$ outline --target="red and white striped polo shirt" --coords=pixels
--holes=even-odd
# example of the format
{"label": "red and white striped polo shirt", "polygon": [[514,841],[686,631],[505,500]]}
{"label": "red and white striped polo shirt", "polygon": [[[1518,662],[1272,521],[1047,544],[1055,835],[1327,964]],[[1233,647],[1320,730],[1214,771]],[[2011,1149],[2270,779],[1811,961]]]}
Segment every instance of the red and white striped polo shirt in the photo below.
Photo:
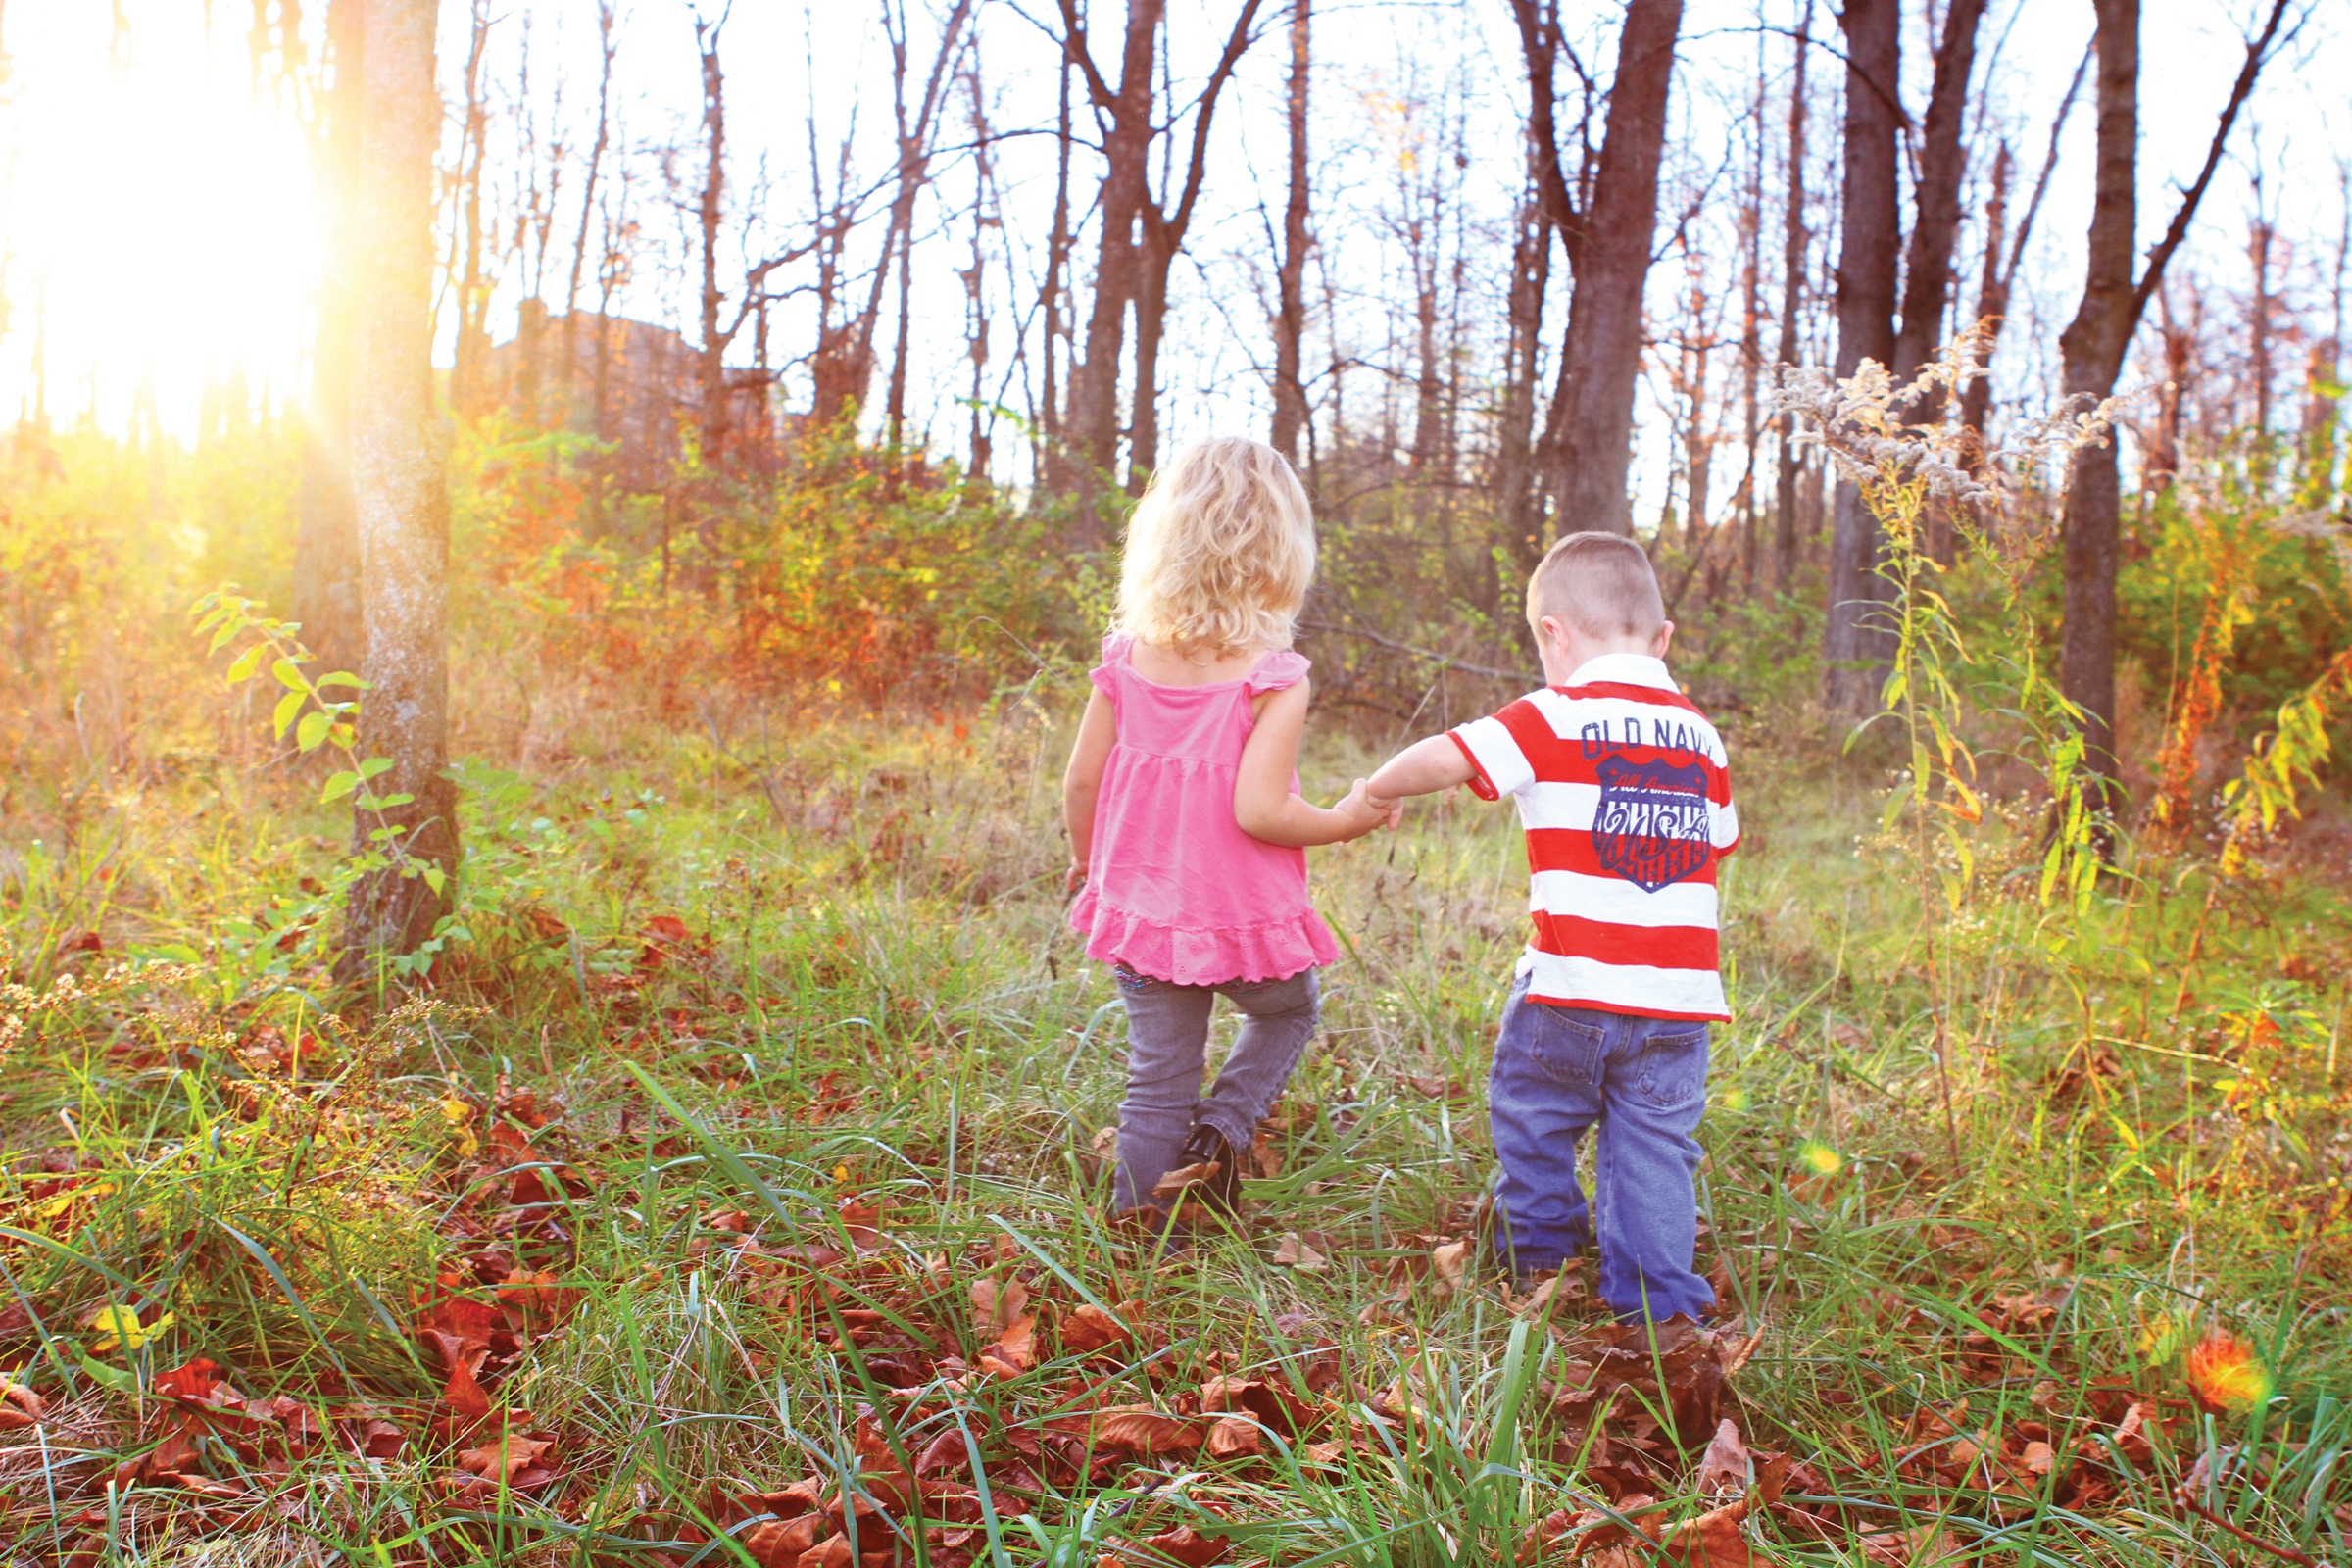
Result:
{"label": "red and white striped polo shirt", "polygon": [[1643,1016],[1718,1020],[1730,1017],[1718,969],[1717,861],[1736,848],[1739,832],[1722,742],[1713,727],[1676,686],[1659,659],[1616,652],[1585,662],[1563,686],[1546,688],[1450,732],[1476,769],[1469,787],[1484,800],[1515,796],[1526,831],[1534,932],[1517,972],[1529,976],[1532,1000]]}

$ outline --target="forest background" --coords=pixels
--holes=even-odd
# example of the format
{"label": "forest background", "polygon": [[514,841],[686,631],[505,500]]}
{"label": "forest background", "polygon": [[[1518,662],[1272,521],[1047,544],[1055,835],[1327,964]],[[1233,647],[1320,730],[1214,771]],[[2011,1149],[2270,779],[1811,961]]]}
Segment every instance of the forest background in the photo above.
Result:
{"label": "forest background", "polygon": [[[2342,342],[2352,220],[2344,28],[2319,5],[1928,0],[1345,5],[974,0],[856,8],[404,0],[18,5],[0,15],[0,372],[19,392],[0,480],[0,1478],[13,1552],[83,1564],[192,1550],[270,1561],[1268,1562],[2152,1560],[2346,1560],[2352,1138],[2345,1119],[2347,564]],[[1508,826],[1456,800],[1316,869],[1346,943],[1320,1047],[1251,1152],[1250,1217],[1164,1261],[1100,1211],[1119,1056],[1113,999],[1059,927],[1052,781],[1108,604],[1122,512],[1174,444],[1235,430],[1291,453],[1316,495],[1323,566],[1300,628],[1318,682],[1309,792],[1533,682],[1517,583],[1556,532],[1611,527],[1649,549],[1678,623],[1676,671],[1732,741],[1750,837],[1725,887],[1734,1021],[1717,1040],[1703,1250],[1726,1316],[1649,1348],[1597,1322],[1577,1269],[1530,1299],[1479,1275],[1482,1060],[1521,920]]]}

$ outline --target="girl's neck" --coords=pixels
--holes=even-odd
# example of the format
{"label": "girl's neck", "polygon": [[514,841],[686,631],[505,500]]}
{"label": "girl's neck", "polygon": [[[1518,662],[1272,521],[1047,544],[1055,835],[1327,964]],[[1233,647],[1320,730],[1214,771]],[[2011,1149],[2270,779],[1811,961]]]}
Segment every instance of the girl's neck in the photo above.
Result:
{"label": "girl's neck", "polygon": [[1178,686],[1208,685],[1244,678],[1270,650],[1253,648],[1216,653],[1201,651],[1187,655],[1139,639],[1134,640],[1129,658],[1130,667],[1146,679],[1161,685]]}

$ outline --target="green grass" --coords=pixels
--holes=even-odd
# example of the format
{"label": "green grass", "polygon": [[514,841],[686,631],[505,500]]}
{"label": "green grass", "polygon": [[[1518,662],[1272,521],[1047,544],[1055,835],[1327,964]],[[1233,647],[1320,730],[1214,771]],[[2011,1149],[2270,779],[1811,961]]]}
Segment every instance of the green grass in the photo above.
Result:
{"label": "green grass", "polygon": [[[0,1091],[13,1173],[0,1182],[1,1349],[44,1414],[0,1436],[10,1550],[26,1560],[688,1563],[761,1561],[752,1497],[811,1475],[874,1497],[939,1439],[956,1447],[924,1561],[1080,1565],[1188,1523],[1247,1560],[1372,1566],[1494,1563],[1555,1509],[1687,1519],[1710,1505],[1672,1440],[1675,1379],[1637,1380],[1595,1424],[1564,1393],[1595,1363],[1587,1298],[1531,1321],[1488,1279],[1447,1288],[1430,1250],[1468,1231],[1490,1162],[1479,1087],[1521,920],[1523,864],[1507,813],[1462,797],[1416,810],[1401,834],[1316,855],[1316,890],[1348,952],[1327,977],[1325,1033],[1290,1092],[1279,1174],[1250,1183],[1250,1221],[1166,1258],[1108,1229],[1097,1134],[1116,1118],[1124,1030],[1111,986],[1059,924],[1061,703],[1022,698],[961,723],[759,725],[630,737],[508,773],[469,763],[467,902],[428,1001],[379,1017],[334,1016],[322,970],[337,822],[265,759],[118,782],[60,816],[9,822],[0,920],[26,987],[152,957],[177,976],[34,1010]],[[1864,788],[1762,725],[1732,743],[1749,839],[1725,877],[1737,1019],[1716,1038],[1701,1266],[1722,1266],[1740,1334],[1762,1331],[1722,1404],[1749,1445],[1800,1460],[1784,1504],[1745,1522],[1756,1547],[1802,1562],[2346,1560],[2352,1270],[2340,985],[2342,889],[2272,874],[2229,895],[2179,1019],[2168,1016],[2207,873],[2193,862],[2132,865],[2078,919],[1998,879],[1962,916],[1924,926]],[[485,1435],[442,1406],[447,1367],[416,1328],[439,1272],[483,1300],[502,1275],[514,1298],[481,1369],[492,1405],[553,1440],[558,1480],[520,1489],[452,1481]],[[1256,1457],[1112,1452],[1089,1413],[1123,1404],[1179,1412],[1219,1376],[1276,1385],[1320,1415],[1308,1431],[1260,1418]],[[131,1476],[172,1426],[156,1378],[202,1355],[254,1401],[282,1394],[321,1413],[316,1441],[259,1421],[212,1422],[195,1462],[220,1493]],[[2216,1328],[2252,1346],[2275,1393],[2215,1416],[2188,1403],[2181,1352]],[[978,1278],[1025,1285],[1041,1318],[1034,1365],[963,1377],[989,1346],[969,1293]],[[2051,1472],[1954,1461],[1947,1429],[2015,1457],[2021,1422],[2049,1436]],[[96,1352],[86,1318],[112,1301],[172,1318],[140,1346]],[[1929,957],[1945,966],[1953,1155],[1928,1001]],[[1106,1351],[1058,1348],[1090,1302],[1136,1331]],[[1336,791],[1365,759],[1337,742],[1310,758],[1309,790]],[[350,1434],[364,1403],[399,1432],[397,1456],[365,1458]],[[1995,868],[2031,858],[2031,829],[1990,823],[1981,853]],[[1314,1273],[1270,1262],[1294,1231],[1327,1254]],[[862,1250],[839,1210],[855,1195],[883,1210]],[[2153,1446],[2117,1432],[2132,1402],[2148,1406]],[[264,1029],[321,1041],[293,1067]]]}

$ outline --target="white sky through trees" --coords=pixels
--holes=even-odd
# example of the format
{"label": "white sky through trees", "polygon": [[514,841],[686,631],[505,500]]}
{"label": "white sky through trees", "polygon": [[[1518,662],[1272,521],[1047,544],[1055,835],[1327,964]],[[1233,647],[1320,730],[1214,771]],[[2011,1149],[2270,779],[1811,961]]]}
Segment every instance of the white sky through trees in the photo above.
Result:
{"label": "white sky through trees", "polygon": [[[91,0],[11,0],[5,19],[5,337],[0,337],[0,396],[28,407],[38,359],[52,421],[125,427],[144,375],[168,428],[192,434],[206,385],[241,368],[251,399],[282,404],[299,392],[306,304],[318,251],[310,226],[309,173],[287,94],[255,90],[241,4],[122,0],[126,31]],[[1310,267],[1309,388],[1319,432],[1332,420],[1328,301],[1335,302],[1348,423],[1360,433],[1378,426],[1385,379],[1397,399],[1400,441],[1410,441],[1413,304],[1398,236],[1405,181],[1461,147],[1460,202],[1446,230],[1444,265],[1462,276],[1459,344],[1472,388],[1494,373],[1525,91],[1504,0],[1320,4],[1314,13],[1314,225],[1321,252]],[[875,187],[857,267],[870,267],[891,167],[889,58],[873,3],[736,0],[722,35],[728,81],[730,246],[785,250],[808,237],[811,212],[808,116],[830,179],[836,147],[853,130],[855,179]],[[1270,235],[1283,202],[1285,14],[1269,2],[1260,38],[1220,110],[1201,211],[1174,277],[1163,352],[1163,443],[1225,430],[1263,435],[1268,404]],[[2173,275],[2207,285],[2209,340],[2242,333],[2254,171],[2279,232],[2278,287],[2288,319],[2325,332],[2342,217],[2341,168],[2352,157],[2352,36],[2328,4],[2269,70]],[[1766,310],[1777,308],[1781,140],[1791,44],[1784,31],[1757,32],[1757,8],[1690,0],[1674,94],[1661,198],[1659,255],[1648,284],[1652,334],[1679,334],[1693,266],[1670,237],[1679,217],[1722,345],[1710,388],[1729,396],[1738,378],[1737,206],[1746,178],[1746,116],[1760,41],[1774,102],[1767,106]],[[1033,312],[1054,192],[1052,0],[988,0],[976,27],[1004,224],[989,232],[990,388],[1025,412],[1034,396],[1038,324]],[[614,99],[641,232],[636,272],[615,313],[694,330],[690,214],[699,174],[699,74],[685,0],[628,0],[623,9]],[[545,294],[559,308],[592,132],[597,70],[594,0],[498,0],[487,74],[493,114],[486,205],[512,215],[526,106],[516,92],[524,33],[529,33],[529,111],[542,155],[553,139],[566,150]],[[1995,135],[2015,151],[2012,223],[2091,26],[2090,0],[1995,0],[1979,50],[1972,165],[1956,271],[1962,308],[1974,297],[1982,205]],[[2148,0],[2143,23],[2142,248],[2154,240],[2194,172],[2241,58],[2251,0]],[[908,416],[939,452],[960,449],[969,417],[961,268],[969,264],[968,97],[951,94],[917,220]],[[2000,402],[2045,407],[2055,383],[2057,336],[2075,304],[2088,214],[2093,118],[2086,81],[2032,245],[1997,366]],[[1825,332],[1841,65],[1817,50],[1811,73],[1815,330]],[[1189,105],[1227,26],[1232,7],[1194,0],[1169,7],[1176,100]],[[1669,468],[1657,355],[1638,396],[1638,522],[1655,520]],[[789,363],[813,343],[812,302],[803,293],[776,308],[770,358],[786,367],[782,402],[805,407],[807,372]],[[453,162],[468,10],[444,0],[441,71]],[[1619,11],[1613,4],[1564,7],[1580,57],[1606,74]],[[1924,109],[1930,44],[1914,6],[1907,23],[1905,108]],[[490,321],[501,339],[521,297],[522,258],[499,254]],[[1121,7],[1097,0],[1097,58],[1114,74]],[[911,71],[922,73],[935,46],[936,19],[914,4]],[[999,478],[1026,478],[1026,454],[1013,429],[999,427]],[[1081,147],[1072,173],[1074,209],[1085,214],[1101,170]],[[1547,342],[1556,351],[1569,290],[1556,251]],[[896,319],[889,304],[878,331],[877,410]],[[1802,0],[1763,0],[1762,21],[1784,30]],[[1093,257],[1090,236],[1074,252],[1082,310]],[[1815,36],[1838,43],[1832,0],[1816,6]],[[1738,460],[1717,460],[1717,505],[1737,480]],[[2303,348],[2279,349],[2280,373],[2300,375]]]}

